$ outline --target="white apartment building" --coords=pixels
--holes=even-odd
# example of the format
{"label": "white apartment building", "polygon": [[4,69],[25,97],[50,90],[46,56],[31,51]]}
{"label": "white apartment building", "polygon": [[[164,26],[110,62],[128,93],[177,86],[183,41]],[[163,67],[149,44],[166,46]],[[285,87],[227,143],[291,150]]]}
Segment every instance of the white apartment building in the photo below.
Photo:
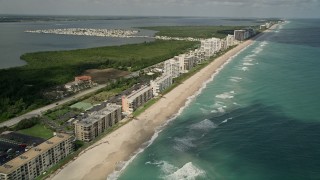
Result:
{"label": "white apartment building", "polygon": [[197,62],[196,58],[193,53],[189,53],[185,55],[184,62],[184,67],[185,71],[189,71],[191,69],[195,66],[196,66],[196,60]]}
{"label": "white apartment building", "polygon": [[172,75],[170,74],[163,74],[163,75],[154,80],[151,80],[150,82],[151,88],[152,86],[153,96],[157,96],[166,89],[172,85]]}
{"label": "white apartment building", "polygon": [[185,68],[185,62],[184,64],[185,58],[185,54],[180,54],[179,56],[175,56],[173,59],[177,61],[179,66],[179,72],[180,74],[185,73],[186,73],[187,70]]}
{"label": "white apartment building", "polygon": [[200,49],[196,49],[193,51],[193,55],[194,55],[196,59],[196,63],[198,64],[203,63],[201,62],[205,60],[205,55],[204,51],[201,51]]}
{"label": "white apartment building", "polygon": [[172,58],[173,59],[166,60],[164,63],[164,74],[169,74],[173,77],[171,78],[176,78],[180,76],[179,69],[179,62]]}
{"label": "white apartment building", "polygon": [[132,92],[130,95],[122,97],[122,108],[123,112],[130,114],[134,112],[136,109],[144,104],[153,97],[153,93],[152,88],[151,86],[142,86],[141,88],[137,90]]}
{"label": "white apartment building", "polygon": [[204,51],[206,59],[207,58],[208,58],[214,55],[214,53],[215,53],[221,49],[221,44],[220,39],[216,38],[209,38],[211,39],[202,40],[201,43],[201,50]]}
{"label": "white apartment building", "polygon": [[67,134],[60,133],[35,147],[30,149],[26,152],[19,156],[11,160],[0,167],[0,180],[29,180],[34,179],[53,166],[63,159],[68,155],[73,152],[73,137]]}
{"label": "white apartment building", "polygon": [[235,45],[235,42],[234,35],[232,35],[228,34],[226,38],[226,43],[228,48],[229,47]]}

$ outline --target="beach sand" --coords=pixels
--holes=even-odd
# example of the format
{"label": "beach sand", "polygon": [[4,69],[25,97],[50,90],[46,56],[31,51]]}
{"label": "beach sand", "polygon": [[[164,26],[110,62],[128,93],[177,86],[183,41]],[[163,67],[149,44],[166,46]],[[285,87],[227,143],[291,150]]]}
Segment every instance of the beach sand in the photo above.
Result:
{"label": "beach sand", "polygon": [[[248,40],[240,44],[212,62],[207,66],[185,81],[162,98],[143,113],[136,119],[134,119],[115,131],[109,134],[83,153],[73,161],[69,163],[61,170],[57,172],[54,176],[49,178],[56,180],[66,179],[70,180],[89,179],[91,180],[100,179],[104,180],[113,172],[120,169],[121,163],[130,159],[134,154],[143,144],[151,139],[157,128],[166,123],[166,121],[178,113],[179,109],[184,106],[189,97],[195,94],[203,85],[206,81],[210,79],[217,69],[223,65],[227,60],[252,43],[255,39],[264,37],[257,37],[254,39]],[[262,33],[258,36],[264,36]]]}

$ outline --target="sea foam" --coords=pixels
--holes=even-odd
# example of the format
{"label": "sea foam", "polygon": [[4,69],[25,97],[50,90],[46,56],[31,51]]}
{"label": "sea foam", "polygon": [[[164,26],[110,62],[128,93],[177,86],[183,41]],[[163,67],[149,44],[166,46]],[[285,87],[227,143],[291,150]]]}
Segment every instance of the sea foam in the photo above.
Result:
{"label": "sea foam", "polygon": [[235,92],[233,91],[229,91],[231,92],[225,92],[221,94],[215,96],[216,98],[225,99],[230,99],[234,98],[234,96]]}
{"label": "sea foam", "polygon": [[191,125],[190,128],[190,129],[199,130],[207,130],[211,129],[216,128],[216,126],[213,122],[208,119],[206,119],[202,121]]}
{"label": "sea foam", "polygon": [[161,177],[161,179],[170,180],[194,180],[198,177],[205,177],[206,174],[205,171],[199,168],[192,164],[192,162],[189,162],[185,164],[180,168],[177,167],[165,161],[160,161],[159,165],[157,165],[161,170],[163,174]]}
{"label": "sea foam", "polygon": [[184,152],[188,150],[193,147],[196,147],[195,143],[194,145],[192,141],[196,140],[195,139],[190,137],[184,137],[182,138],[174,138],[175,144],[173,147],[175,149],[179,151]]}

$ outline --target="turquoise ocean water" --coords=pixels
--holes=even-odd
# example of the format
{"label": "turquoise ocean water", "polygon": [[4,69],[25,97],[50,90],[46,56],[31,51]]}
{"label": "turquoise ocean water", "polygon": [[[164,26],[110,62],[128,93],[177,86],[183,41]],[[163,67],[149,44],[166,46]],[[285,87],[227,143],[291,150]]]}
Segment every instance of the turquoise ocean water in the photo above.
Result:
{"label": "turquoise ocean water", "polygon": [[206,85],[198,96],[194,97],[187,107],[162,130],[151,144],[135,157],[117,178],[121,180],[144,179],[200,179],[245,180],[285,180],[320,179],[320,97],[319,93],[320,83],[320,20],[293,20],[288,23],[280,26],[266,38],[255,42],[235,57]]}

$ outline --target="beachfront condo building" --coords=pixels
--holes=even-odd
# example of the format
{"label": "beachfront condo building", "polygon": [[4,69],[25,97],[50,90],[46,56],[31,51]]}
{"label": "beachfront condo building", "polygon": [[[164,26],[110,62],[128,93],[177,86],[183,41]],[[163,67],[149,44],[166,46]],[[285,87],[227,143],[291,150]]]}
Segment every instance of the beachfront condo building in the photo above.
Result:
{"label": "beachfront condo building", "polygon": [[194,49],[196,50],[192,51],[193,55],[194,55],[196,60],[196,64],[201,64],[205,59],[205,55],[204,51],[201,51],[201,49]]}
{"label": "beachfront condo building", "polygon": [[152,86],[153,96],[157,96],[166,89],[172,85],[172,75],[170,74],[163,74],[163,75],[154,80],[151,80],[150,82],[151,88]]}
{"label": "beachfront condo building", "polygon": [[48,169],[59,162],[59,161],[63,159],[73,151],[73,142],[74,138],[70,135],[60,133],[62,134],[57,134],[53,137],[35,147],[30,149],[21,155],[11,160],[0,167],[0,180],[29,180],[34,179],[43,173]]}
{"label": "beachfront condo building", "polygon": [[166,60],[164,63],[164,74],[169,74],[173,77],[171,78],[176,78],[180,76],[179,67],[180,67],[179,65],[179,61],[176,60],[172,58],[173,59]]}
{"label": "beachfront condo building", "polygon": [[126,96],[122,96],[122,108],[123,112],[129,114],[133,113],[136,109],[144,104],[153,97],[153,93],[152,88],[151,86],[145,86],[145,85],[143,86],[137,90],[133,91],[130,95]]}
{"label": "beachfront condo building", "polygon": [[201,41],[201,45],[200,49],[205,53],[205,58],[208,58],[214,55],[214,53],[215,53],[221,49],[221,40],[217,38],[209,38],[211,39],[206,39]]}
{"label": "beachfront condo building", "polygon": [[235,45],[235,42],[234,35],[228,34],[226,38],[227,49],[228,48],[231,46]]}
{"label": "beachfront condo building", "polygon": [[234,32],[234,36],[236,40],[240,41],[244,41],[246,38],[245,39],[246,36],[245,35],[246,31],[244,30],[235,30]]}
{"label": "beachfront condo building", "polygon": [[85,141],[87,142],[91,141],[97,137],[105,131],[105,130],[119,122],[122,118],[121,106],[120,105],[108,103],[105,108],[102,109],[98,111],[93,112],[86,117],[86,118],[78,120],[75,123],[75,135],[77,140]]}
{"label": "beachfront condo building", "polygon": [[187,72],[187,69],[185,67],[185,56],[184,54],[180,54],[180,55],[174,57],[173,59],[178,62],[179,68],[179,74],[182,74]]}

